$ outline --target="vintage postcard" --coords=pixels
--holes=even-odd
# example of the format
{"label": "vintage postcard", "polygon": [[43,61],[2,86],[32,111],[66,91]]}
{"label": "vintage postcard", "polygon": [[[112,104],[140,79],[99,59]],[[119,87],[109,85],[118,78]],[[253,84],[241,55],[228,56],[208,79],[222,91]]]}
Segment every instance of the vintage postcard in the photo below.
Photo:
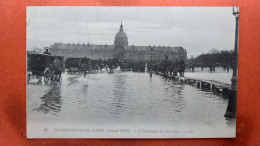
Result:
{"label": "vintage postcard", "polygon": [[29,6],[27,10],[26,27],[27,75],[26,93],[27,129],[27,138],[234,138],[236,134],[236,119],[238,36],[239,8],[231,7],[45,7]]}

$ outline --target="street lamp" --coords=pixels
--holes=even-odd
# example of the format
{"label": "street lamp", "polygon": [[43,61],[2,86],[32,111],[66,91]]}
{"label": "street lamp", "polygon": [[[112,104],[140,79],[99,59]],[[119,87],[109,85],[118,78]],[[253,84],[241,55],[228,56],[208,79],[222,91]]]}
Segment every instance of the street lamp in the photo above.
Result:
{"label": "street lamp", "polygon": [[175,53],[171,52],[172,56],[172,64],[174,61],[174,54]]}
{"label": "street lamp", "polygon": [[151,61],[149,69],[150,71],[150,77],[152,77],[152,73],[153,63],[153,49],[149,50],[151,51]]}
{"label": "street lamp", "polygon": [[225,115],[224,115],[225,117],[234,118],[236,117],[236,112],[237,94],[237,66],[238,58],[237,60],[238,52],[238,33],[239,13],[239,9],[238,7],[234,8],[233,6],[233,15],[234,15],[236,20],[235,37],[234,53],[233,66],[233,72],[231,82],[231,89],[229,95],[229,100],[227,109]]}
{"label": "street lamp", "polygon": [[164,74],[168,74],[166,73],[168,72],[166,66],[167,68],[168,56],[166,53],[165,55],[164,68]]}
{"label": "street lamp", "polygon": [[232,88],[236,90],[237,88],[237,66],[238,58],[237,60],[238,52],[238,31],[239,15],[239,9],[238,7],[234,8],[233,6],[233,14],[235,17],[236,21],[235,40],[234,52],[233,67],[233,73],[231,81],[232,82],[231,86],[232,84]]}
{"label": "street lamp", "polygon": [[151,50],[151,66],[153,62],[153,50]]}
{"label": "street lamp", "polygon": [[139,73],[140,71],[140,54],[141,56],[140,52],[138,55],[139,59]]}

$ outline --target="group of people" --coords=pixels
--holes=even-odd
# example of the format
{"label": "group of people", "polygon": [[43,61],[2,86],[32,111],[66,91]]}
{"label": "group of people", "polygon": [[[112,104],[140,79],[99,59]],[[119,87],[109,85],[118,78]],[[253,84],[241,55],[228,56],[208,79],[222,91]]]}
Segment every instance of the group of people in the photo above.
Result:
{"label": "group of people", "polygon": [[[152,71],[159,71],[164,73],[167,74],[169,73],[174,75],[177,76],[179,72],[179,76],[184,76],[185,68],[185,61],[182,59],[179,60],[177,59],[173,62],[166,60],[165,61],[160,63],[161,64],[153,65]],[[53,64],[53,68],[54,72],[58,73],[60,78],[64,66],[63,63],[63,62],[56,57],[55,58]],[[50,52],[49,53],[47,48],[44,53],[42,54],[51,55]],[[106,67],[110,67],[108,68],[112,69],[115,67],[111,65],[113,64],[111,63]],[[86,69],[88,65],[83,65],[85,66],[81,66],[83,70]]]}
{"label": "group of people", "polygon": [[178,72],[179,74],[179,76],[184,76],[185,68],[185,61],[182,59],[178,60],[177,58],[174,63],[174,61],[170,61],[166,60],[155,65],[153,64],[151,69],[154,71],[158,72],[158,71],[163,73],[166,74],[172,74],[176,76],[178,76]]}
{"label": "group of people", "polygon": [[170,74],[172,74],[176,76],[178,75],[178,71],[180,76],[184,76],[185,68],[185,63],[183,59],[179,59],[181,60],[179,62],[177,58],[175,62],[171,64],[170,69]]}

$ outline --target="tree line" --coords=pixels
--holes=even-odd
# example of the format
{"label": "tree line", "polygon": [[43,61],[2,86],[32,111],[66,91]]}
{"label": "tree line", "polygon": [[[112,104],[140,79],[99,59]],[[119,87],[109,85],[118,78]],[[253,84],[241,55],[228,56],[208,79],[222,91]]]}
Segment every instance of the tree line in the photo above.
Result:
{"label": "tree line", "polygon": [[215,51],[211,53],[203,54],[200,55],[194,58],[188,59],[187,61],[187,65],[197,67],[228,67],[232,67],[234,63],[234,53],[231,49],[231,51],[227,51],[221,50],[223,51]]}

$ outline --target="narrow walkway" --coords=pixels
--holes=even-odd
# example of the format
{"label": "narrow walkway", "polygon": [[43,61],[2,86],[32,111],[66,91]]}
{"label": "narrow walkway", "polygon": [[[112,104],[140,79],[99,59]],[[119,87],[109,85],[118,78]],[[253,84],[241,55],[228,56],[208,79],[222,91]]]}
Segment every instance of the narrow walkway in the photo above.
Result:
{"label": "narrow walkway", "polygon": [[213,92],[223,93],[224,94],[228,94],[231,89],[231,85],[229,84],[216,81],[210,80],[201,79],[189,77],[185,77],[177,76],[166,74],[159,72],[154,73],[165,77],[175,79],[173,80],[178,80],[179,82],[183,82],[197,87],[203,90],[209,90]]}

